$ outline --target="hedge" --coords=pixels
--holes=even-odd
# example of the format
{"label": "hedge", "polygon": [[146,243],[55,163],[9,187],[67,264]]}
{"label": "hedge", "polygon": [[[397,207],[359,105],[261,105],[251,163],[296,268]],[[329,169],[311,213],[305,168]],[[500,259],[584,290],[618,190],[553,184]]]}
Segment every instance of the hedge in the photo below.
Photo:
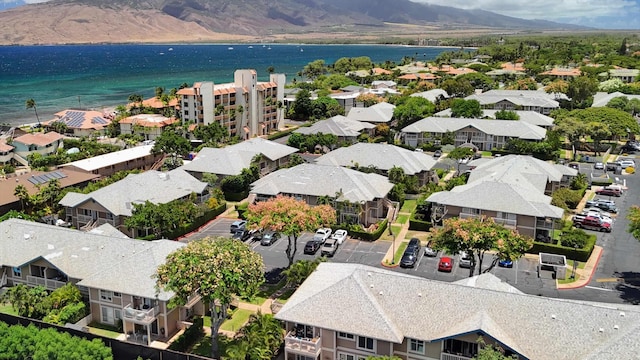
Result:
{"label": "hedge", "polygon": [[180,352],[184,352],[190,348],[193,345],[198,342],[204,337],[205,333],[203,327],[203,317],[199,317],[194,319],[193,323],[190,327],[185,330],[183,334],[178,337],[169,347],[168,349]]}
{"label": "hedge", "polygon": [[247,191],[249,190],[237,193],[233,192],[224,192],[224,196],[226,201],[238,202],[248,197],[249,191]]}
{"label": "hedge", "polygon": [[238,217],[241,219],[247,220],[246,219],[245,214],[248,210],[248,205],[249,205],[246,201],[245,203],[237,204],[235,207],[235,208],[238,213]]}
{"label": "hedge", "polygon": [[293,127],[270,135],[267,138],[267,139],[272,141],[286,136],[297,129],[298,128]]}
{"label": "hedge", "polygon": [[409,221],[409,230],[420,231],[428,231],[431,229],[432,225],[430,221],[420,220],[415,218],[415,213],[412,213],[410,218]]}
{"label": "hedge", "polygon": [[191,232],[202,226],[222,213],[226,210],[226,204],[224,202],[217,207],[207,211],[201,216],[197,218],[191,223],[185,227],[179,228],[168,234],[167,234],[166,238],[171,239],[175,239],[183,235]]}
{"label": "hedge", "polygon": [[537,254],[540,253],[548,253],[560,255],[565,255],[567,259],[585,262],[589,259],[595,245],[597,239],[595,235],[590,235],[584,248],[576,250],[576,249],[551,243],[534,242],[533,246],[527,253]]}
{"label": "hedge", "polygon": [[349,235],[353,238],[369,241],[374,241],[380,238],[383,233],[387,228],[387,223],[389,222],[385,219],[378,223],[378,227],[376,231],[369,233],[371,232],[362,231],[358,230],[348,229]]}

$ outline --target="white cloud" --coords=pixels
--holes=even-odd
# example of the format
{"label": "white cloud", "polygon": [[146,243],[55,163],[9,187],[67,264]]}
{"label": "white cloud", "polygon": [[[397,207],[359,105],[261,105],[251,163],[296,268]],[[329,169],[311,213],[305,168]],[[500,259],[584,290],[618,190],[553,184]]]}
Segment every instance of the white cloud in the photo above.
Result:
{"label": "white cloud", "polygon": [[504,15],[527,19],[536,19],[553,20],[570,17],[575,18],[593,18],[619,16],[622,17],[634,17],[640,14],[640,7],[636,0],[525,0],[476,0],[472,2],[467,0],[412,0],[412,1],[444,6],[449,6],[464,9],[480,9],[497,13]]}

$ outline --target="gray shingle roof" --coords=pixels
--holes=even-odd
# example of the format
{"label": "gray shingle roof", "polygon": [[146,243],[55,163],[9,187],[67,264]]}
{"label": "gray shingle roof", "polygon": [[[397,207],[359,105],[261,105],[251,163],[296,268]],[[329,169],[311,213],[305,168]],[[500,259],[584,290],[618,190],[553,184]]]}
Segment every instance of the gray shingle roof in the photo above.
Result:
{"label": "gray shingle roof", "polygon": [[531,156],[515,155],[508,155],[501,157],[495,158],[478,165],[471,173],[468,182],[469,183],[481,180],[501,181],[516,184],[524,185],[528,182],[536,189],[541,192],[544,192],[547,182],[560,182],[564,175],[573,176],[577,176],[577,170],[561,165],[551,163],[537,159]]}
{"label": "gray shingle roof", "polygon": [[316,159],[316,163],[320,165],[336,165],[346,167],[352,167],[356,164],[362,167],[374,166],[381,170],[387,171],[396,166],[401,167],[407,175],[414,175],[422,172],[431,170],[436,163],[432,156],[420,152],[412,151],[393,145],[388,144],[370,143],[358,143],[347,147],[342,147],[328,153]]}
{"label": "gray shingle roof", "polygon": [[[45,259],[69,277],[81,280],[78,285],[91,287],[155,299],[155,281],[150,277],[155,273],[157,266],[165,261],[167,255],[185,244],[169,240],[143,241],[117,236],[108,236],[16,219],[10,219],[0,223],[0,265],[14,267],[24,265],[38,258]],[[168,300],[173,293],[161,292],[158,297],[161,300]]]}
{"label": "gray shingle roof", "polygon": [[380,103],[376,104],[369,107],[352,107],[348,113],[347,118],[355,120],[362,122],[379,123],[387,123],[391,121],[393,117],[393,113],[396,106],[385,102]]}
{"label": "gray shingle roof", "polygon": [[473,127],[487,134],[498,136],[507,136],[530,140],[543,140],[547,134],[544,128],[521,121],[490,120],[484,119],[457,118],[427,117],[405,127],[401,131],[404,133],[421,133],[425,132],[432,133],[445,133],[450,131],[454,132],[469,126]]}
{"label": "gray shingle roof", "polygon": [[187,196],[192,193],[201,194],[206,188],[208,184],[198,180],[183,170],[179,168],[168,172],[162,172],[153,170],[138,174],[131,174],[119,181],[88,194],[68,193],[60,202],[60,206],[75,207],[89,200],[93,200],[115,215],[130,216],[133,208],[132,203],[143,203],[147,200],[155,204],[166,203]]}
{"label": "gray shingle roof", "polygon": [[325,166],[313,164],[302,164],[291,168],[281,169],[267,175],[251,184],[251,193],[275,196],[279,194],[296,194],[318,196],[327,196],[334,197],[338,192],[342,192],[341,200],[347,200],[351,202],[369,201],[379,198],[384,198],[393,186],[386,177],[376,174],[368,174],[338,166]]}
{"label": "gray shingle roof", "polygon": [[[517,110],[513,112],[518,114],[520,118],[519,120],[526,122],[530,124],[539,126],[544,127],[550,127],[553,125],[554,119],[548,116],[535,111],[521,111]],[[483,109],[481,117],[487,117],[495,119],[495,113],[501,110],[489,109]],[[439,117],[451,117],[451,109],[447,109],[434,114],[434,116]]]}
{"label": "gray shingle roof", "polygon": [[640,95],[636,95],[626,94],[619,92],[608,93],[602,92],[598,92],[594,95],[594,99],[591,107],[604,107],[608,104],[611,99],[618,97],[625,97],[630,100],[633,99],[640,99]]}
{"label": "gray shingle roof", "polygon": [[355,137],[359,136],[362,130],[375,128],[375,125],[368,123],[350,119],[341,115],[337,115],[329,119],[318,121],[309,127],[303,127],[296,130],[293,132],[307,135],[310,134],[332,134],[341,137]]}
{"label": "gray shingle roof", "polygon": [[182,170],[203,173],[209,173],[223,175],[239,175],[244,168],[249,168],[252,160],[257,154],[261,154],[273,161],[297,152],[296,148],[281,144],[261,138],[255,138],[223,148],[202,148],[195,158],[190,162],[180,167]]}
{"label": "gray shingle roof", "polygon": [[434,103],[437,101],[438,97],[442,96],[442,97],[446,99],[450,97],[449,96],[448,94],[445,90],[441,89],[431,89],[433,90],[423,91],[425,92],[414,93],[409,96],[414,97],[422,97]]}
{"label": "gray shingle roof", "polygon": [[475,99],[482,105],[494,104],[503,100],[506,100],[516,105],[525,106],[536,106],[548,108],[558,108],[559,106],[558,100],[567,98],[565,94],[557,93],[550,94],[543,91],[533,90],[492,90],[479,94],[473,94],[464,98],[467,100]]}
{"label": "gray shingle roof", "polygon": [[468,286],[431,280],[363,265],[340,263],[321,263],[316,270],[299,288],[275,316],[280,320],[305,324],[398,343],[405,338],[433,341],[481,331],[528,358],[540,360],[609,359],[636,359],[640,341],[636,338],[640,325],[640,312],[629,307],[556,299]]}

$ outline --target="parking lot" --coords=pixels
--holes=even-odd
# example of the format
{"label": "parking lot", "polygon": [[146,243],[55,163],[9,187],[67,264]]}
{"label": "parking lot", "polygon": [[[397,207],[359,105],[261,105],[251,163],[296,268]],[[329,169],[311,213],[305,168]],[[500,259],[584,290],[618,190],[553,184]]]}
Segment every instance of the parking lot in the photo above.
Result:
{"label": "parking lot", "polygon": [[[327,261],[363,264],[381,268],[381,263],[392,242],[379,240],[374,242],[364,241],[348,238],[338,249],[335,255]],[[453,256],[454,261],[453,268],[450,273],[438,271],[438,261],[442,254],[438,253],[436,257],[427,257],[422,250],[414,268],[393,268],[391,270],[431,279],[449,282],[468,278],[470,269],[459,267],[458,256]],[[549,282],[548,286],[555,287],[555,283],[549,279],[538,279],[535,259],[523,258],[514,263],[513,268],[501,268],[496,265],[490,272],[510,284],[517,287],[528,284],[538,287],[543,287],[545,282]],[[277,271],[289,265],[285,252],[288,241],[286,236],[281,238],[271,246],[262,246],[258,241],[249,243],[252,249],[262,255],[265,266],[265,272]],[[235,219],[219,218],[206,225],[200,232],[191,235],[181,241],[190,241],[210,236],[220,236],[227,237],[231,236],[229,229]],[[298,239],[295,260],[312,260],[321,256],[319,249],[314,255],[304,254],[304,245],[313,238],[313,233],[302,233]],[[493,258],[491,254],[486,254],[483,269],[488,267]]]}

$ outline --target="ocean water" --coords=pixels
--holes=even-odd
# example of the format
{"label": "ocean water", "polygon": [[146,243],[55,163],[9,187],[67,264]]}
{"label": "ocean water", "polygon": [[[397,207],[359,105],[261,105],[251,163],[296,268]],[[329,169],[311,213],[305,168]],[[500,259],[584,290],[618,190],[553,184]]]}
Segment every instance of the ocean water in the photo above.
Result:
{"label": "ocean water", "polygon": [[267,68],[273,66],[276,73],[285,73],[289,83],[305,65],[317,59],[322,59],[328,64],[334,63],[338,58],[368,56],[375,64],[389,60],[398,63],[405,56],[414,57],[418,60],[433,60],[439,53],[452,49],[442,48],[372,45],[292,45],[270,44],[217,44],[213,45],[85,45],[45,46],[0,46],[0,124],[15,124],[34,123],[36,119],[33,109],[25,109],[26,99],[35,99],[37,110],[41,121],[51,120],[56,112],[69,108],[101,109],[127,103],[128,96],[135,93],[148,97],[154,96],[155,87],[164,87],[167,91],[184,83],[191,85],[196,81],[231,82],[236,69],[252,68],[256,70],[260,81],[268,80]]}

